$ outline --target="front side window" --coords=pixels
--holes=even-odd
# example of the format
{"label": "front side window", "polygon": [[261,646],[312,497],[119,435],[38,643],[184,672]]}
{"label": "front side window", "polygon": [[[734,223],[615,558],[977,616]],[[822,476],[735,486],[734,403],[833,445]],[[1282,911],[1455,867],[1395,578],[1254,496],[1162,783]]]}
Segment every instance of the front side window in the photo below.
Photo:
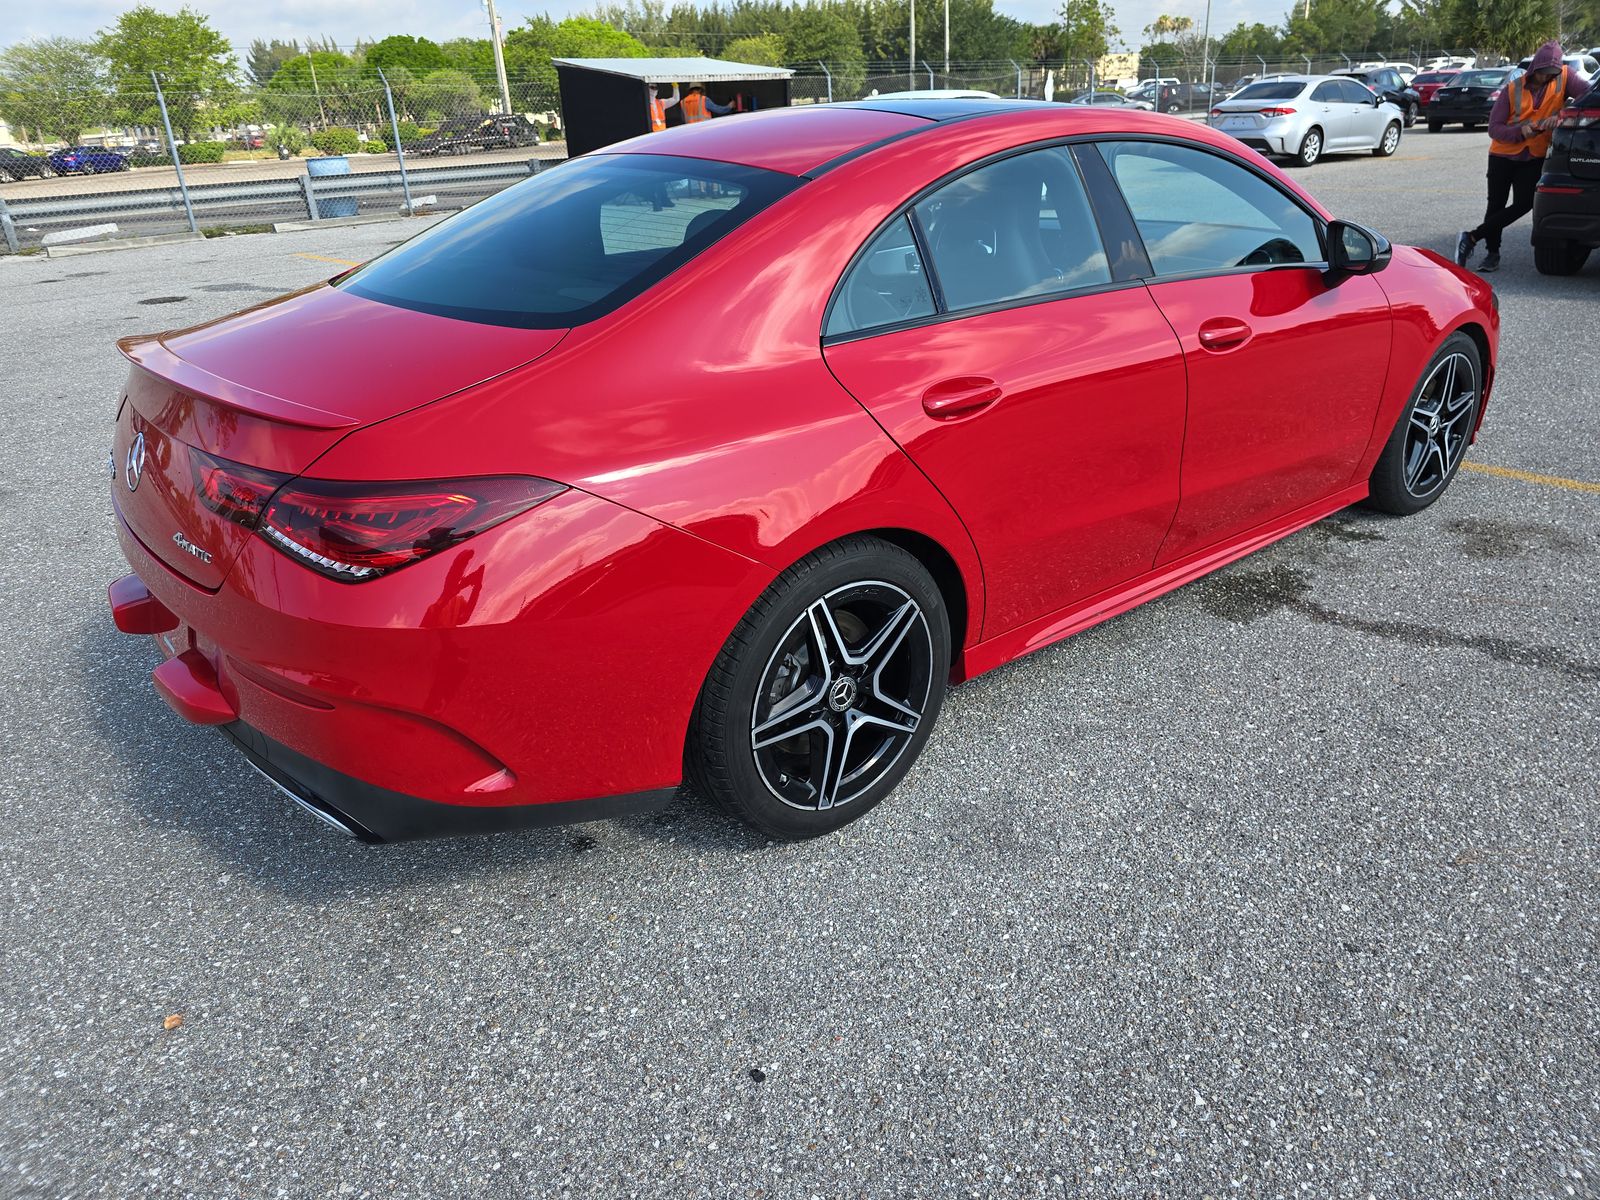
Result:
{"label": "front side window", "polygon": [[1339,85],[1331,80],[1317,86],[1310,97],[1312,101],[1324,103],[1339,103],[1344,102],[1340,94]]}
{"label": "front side window", "polygon": [[1351,80],[1339,84],[1342,94],[1342,100],[1346,103],[1362,105],[1371,107],[1377,95],[1357,81]]}
{"label": "front side window", "polygon": [[1277,188],[1237,163],[1205,151],[1165,143],[1109,142],[1097,144],[1121,190],[1143,240],[1156,275],[1180,275],[1246,267],[1319,262],[1323,257],[1317,224],[1309,214]]}
{"label": "front side window", "polygon": [[343,277],[336,286],[375,301],[478,323],[527,328],[564,328],[596,319],[639,294],[801,183],[799,178],[745,166],[656,155],[594,155],[574,160],[491,196]]}
{"label": "front side window", "polygon": [[1076,167],[1066,148],[1052,147],[1013,156],[964,174],[913,206],[948,310],[956,311],[1066,291],[1110,282],[1110,268]]}

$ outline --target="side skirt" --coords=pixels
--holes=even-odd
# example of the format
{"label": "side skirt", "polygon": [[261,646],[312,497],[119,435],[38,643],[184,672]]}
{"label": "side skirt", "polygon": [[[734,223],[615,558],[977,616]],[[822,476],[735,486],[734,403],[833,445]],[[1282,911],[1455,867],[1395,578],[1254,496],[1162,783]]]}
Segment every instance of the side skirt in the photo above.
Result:
{"label": "side skirt", "polygon": [[1367,497],[1369,488],[1365,479],[1317,502],[1256,527],[1232,539],[1161,566],[1122,585],[968,648],[956,663],[955,682],[961,682],[1082,631],[1158,597],[1314,523]]}

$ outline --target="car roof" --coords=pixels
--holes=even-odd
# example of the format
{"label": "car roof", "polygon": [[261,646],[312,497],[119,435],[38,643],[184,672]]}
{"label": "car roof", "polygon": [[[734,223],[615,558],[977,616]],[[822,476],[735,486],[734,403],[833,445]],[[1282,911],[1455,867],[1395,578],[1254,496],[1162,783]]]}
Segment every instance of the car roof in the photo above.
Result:
{"label": "car roof", "polygon": [[1034,107],[1058,112],[1066,106],[1040,101],[968,98],[918,99],[909,97],[777,108],[712,121],[681,125],[602,148],[595,153],[649,153],[724,161],[797,175],[883,141],[933,127],[942,122],[1002,112],[1019,112]]}

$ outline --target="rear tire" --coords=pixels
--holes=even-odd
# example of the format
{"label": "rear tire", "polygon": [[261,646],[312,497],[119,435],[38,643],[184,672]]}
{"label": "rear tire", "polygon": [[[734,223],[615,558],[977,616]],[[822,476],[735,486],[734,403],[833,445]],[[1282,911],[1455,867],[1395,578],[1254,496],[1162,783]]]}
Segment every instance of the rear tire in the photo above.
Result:
{"label": "rear tire", "polygon": [[1534,244],[1534,262],[1539,273],[1552,276],[1568,276],[1580,271],[1590,257],[1591,249],[1569,240],[1554,242],[1540,242]]}
{"label": "rear tire", "polygon": [[1430,133],[1437,133],[1442,131],[1444,127],[1444,123],[1442,119],[1437,119],[1429,117],[1427,121],[1427,128]]}
{"label": "rear tire", "polygon": [[1309,167],[1315,164],[1322,155],[1324,146],[1323,133],[1320,128],[1314,126],[1305,133],[1301,144],[1292,160],[1292,164],[1299,167]]}
{"label": "rear tire", "polygon": [[1459,332],[1449,337],[1429,362],[1393,430],[1371,474],[1367,507],[1395,515],[1411,515],[1429,506],[1443,494],[1458,471],[1474,430],[1482,396],[1482,365],[1476,342]]}
{"label": "rear tire", "polygon": [[686,749],[686,774],[695,789],[769,837],[790,840],[825,835],[864,814],[893,791],[922,750],[940,712],[949,677],[950,629],[943,597],[927,570],[906,550],[871,536],[854,536],[816,550],[782,573],[752,606],[714,661],[692,715]]}
{"label": "rear tire", "polygon": [[1373,155],[1379,157],[1388,157],[1393,155],[1397,150],[1401,140],[1401,127],[1399,122],[1391,122],[1386,128],[1379,145],[1372,150]]}

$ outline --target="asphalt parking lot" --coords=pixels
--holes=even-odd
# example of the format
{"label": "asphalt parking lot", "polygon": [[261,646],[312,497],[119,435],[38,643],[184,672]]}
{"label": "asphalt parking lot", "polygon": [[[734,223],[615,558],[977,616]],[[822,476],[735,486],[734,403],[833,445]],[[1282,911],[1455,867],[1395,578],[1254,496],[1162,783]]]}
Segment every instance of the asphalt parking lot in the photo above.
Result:
{"label": "asphalt parking lot", "polygon": [[[1501,372],[1482,437],[1448,496],[1415,519],[1346,512],[1187,588],[954,691],[925,757],[891,801],[835,837],[771,846],[685,796],[660,816],[476,840],[373,848],[345,842],[283,801],[213,734],[182,724],[148,687],[156,650],[111,628],[103,588],[123,571],[105,495],[105,455],[123,366],[111,343],[123,334],[197,322],[334,273],[416,228],[397,223],[233,238],[63,259],[0,258],[4,691],[0,695],[0,1195],[51,1197],[1171,1196],[1538,1197],[1600,1194],[1600,719],[1600,350],[1600,259],[1570,280],[1537,276],[1523,223],[1506,238]],[[1333,158],[1298,176],[1337,213],[1441,251],[1481,213],[1485,136],[1416,129],[1394,159]]]}

